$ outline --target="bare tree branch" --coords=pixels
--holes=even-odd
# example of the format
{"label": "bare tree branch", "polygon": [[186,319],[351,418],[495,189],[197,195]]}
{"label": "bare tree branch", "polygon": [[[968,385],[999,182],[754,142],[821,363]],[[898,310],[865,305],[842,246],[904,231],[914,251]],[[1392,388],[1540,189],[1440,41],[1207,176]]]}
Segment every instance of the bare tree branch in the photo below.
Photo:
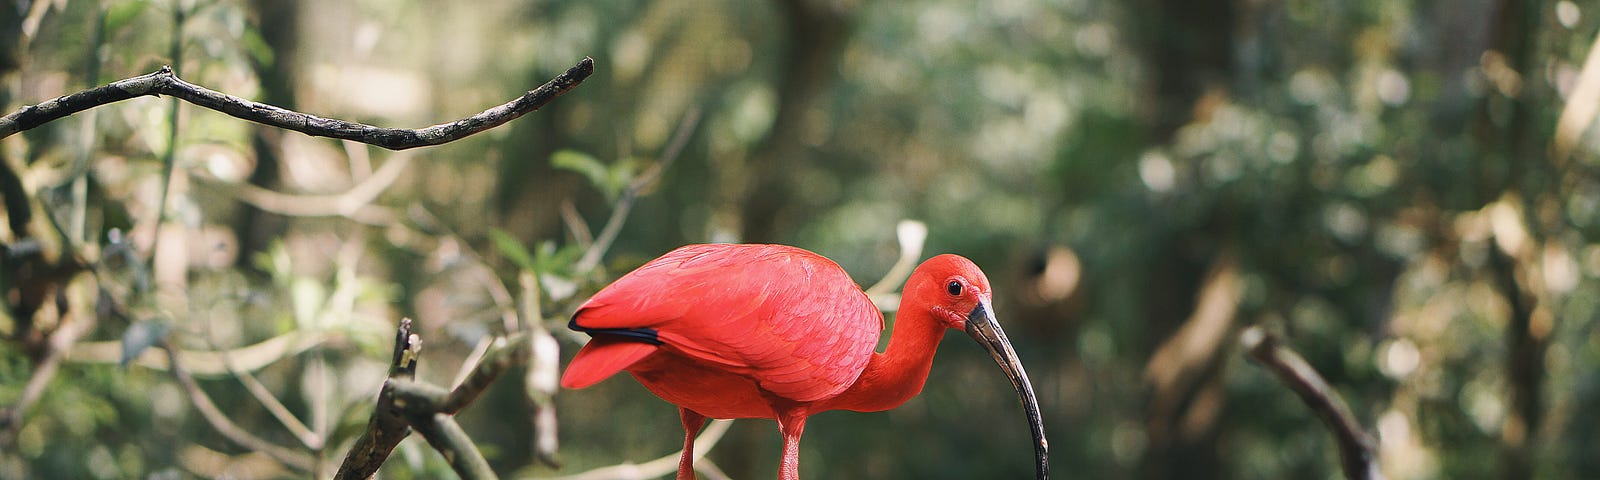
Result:
{"label": "bare tree branch", "polygon": [[526,335],[513,335],[486,354],[482,362],[456,387],[448,392],[439,387],[413,380],[421,339],[410,331],[410,320],[404,319],[398,329],[390,378],[384,383],[367,429],[351,448],[335,477],[339,479],[368,479],[384,462],[397,444],[414,429],[448,460],[459,476],[465,479],[488,479],[497,478],[472,442],[455,421],[453,415],[472,402],[502,373],[514,366],[526,363],[530,354],[530,343]]}
{"label": "bare tree branch", "polygon": [[297,131],[308,135],[350,140],[394,150],[399,150],[448,143],[500,125],[540,108],[558,96],[575,87],[593,73],[594,64],[591,58],[586,57],[577,64],[543,85],[511,101],[457,121],[416,129],[383,128],[348,121],[318,117],[217,92],[182,80],[168,67],[146,75],[126,79],[26,107],[0,118],[0,138],[4,138],[66,116],[95,107],[146,95],[167,95],[245,120]]}
{"label": "bare tree branch", "polygon": [[1338,394],[1308,362],[1291,348],[1281,344],[1276,337],[1258,325],[1249,327],[1240,334],[1240,341],[1249,356],[1264,366],[1289,387],[1316,413],[1334,434],[1339,450],[1343,470],[1347,478],[1354,480],[1381,480],[1383,476],[1376,463],[1375,442],[1359,423]]}

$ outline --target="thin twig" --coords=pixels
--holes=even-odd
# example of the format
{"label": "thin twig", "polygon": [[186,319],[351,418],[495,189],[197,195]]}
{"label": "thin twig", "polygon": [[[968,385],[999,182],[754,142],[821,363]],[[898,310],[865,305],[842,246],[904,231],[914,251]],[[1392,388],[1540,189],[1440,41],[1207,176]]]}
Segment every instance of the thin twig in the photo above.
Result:
{"label": "thin twig", "polygon": [[[676,470],[681,456],[681,450],[641,464],[622,464],[599,468],[568,476],[556,477],[551,480],[639,480],[662,477]],[[702,462],[703,457],[718,443],[732,424],[732,420],[713,420],[708,427],[694,441],[694,460],[697,465]]]}
{"label": "thin twig", "polygon": [[641,193],[659,179],[686,147],[688,140],[698,124],[701,112],[700,108],[694,108],[685,113],[673,137],[662,151],[654,164],[632,181],[622,193],[605,225],[573,268],[575,272],[586,272],[598,266],[601,259],[619,234],[622,226],[634,203]]}
{"label": "thin twig", "polygon": [[582,61],[543,85],[514,100],[457,121],[416,129],[383,128],[342,120],[318,117],[229,95],[186,82],[175,75],[172,68],[164,67],[156,72],[115,82],[23,108],[0,119],[0,139],[90,108],[146,95],[168,95],[245,120],[297,131],[308,135],[350,140],[395,150],[443,144],[498,126],[540,108],[558,96],[578,85],[593,73],[594,61],[586,56]]}
{"label": "thin twig", "polygon": [[323,446],[323,438],[308,427],[302,422],[282,403],[274,396],[270,390],[250,373],[241,369],[237,369],[230,366],[230,370],[256,399],[277,419],[300,440],[304,446],[311,450],[320,450]]}
{"label": "thin twig", "polygon": [[481,362],[490,349],[500,338],[493,335],[483,335],[464,359],[450,385],[452,389],[462,384]]}
{"label": "thin twig", "polygon": [[316,452],[317,466],[316,472],[320,474],[326,472],[327,450],[326,440],[332,427],[329,414],[332,392],[327,386],[331,384],[328,364],[325,354],[321,349],[312,353],[307,365],[305,375],[313,379],[315,386],[308,395],[310,425],[312,432],[321,442],[312,449]]}
{"label": "thin twig", "polygon": [[268,412],[301,441],[306,448],[313,451],[321,451],[324,446],[325,437],[321,434],[313,431],[296,416],[262,383],[249,371],[239,368],[228,353],[217,345],[212,327],[207,323],[204,328],[206,342],[213,350],[219,352],[223,365]]}
{"label": "thin twig", "polygon": [[1240,339],[1249,356],[1264,366],[1289,387],[1317,414],[1333,433],[1340,453],[1342,467],[1346,477],[1352,480],[1381,480],[1383,476],[1377,465],[1374,440],[1361,426],[1343,400],[1314,368],[1302,357],[1260,326],[1252,326],[1241,332]]}
{"label": "thin twig", "polygon": [[530,353],[525,335],[519,334],[505,339],[503,343],[491,349],[473,371],[456,386],[439,406],[439,412],[453,415],[474,401],[501,374],[512,367],[526,364]]}
{"label": "thin twig", "polygon": [[370,155],[365,145],[358,142],[348,141],[341,141],[341,145],[345,153],[348,160],[350,177],[360,182],[373,174]]}
{"label": "thin twig", "polygon": [[384,226],[393,222],[395,215],[390,209],[371,205],[373,201],[395,181],[411,162],[413,156],[406,153],[395,154],[377,170],[346,191],[338,194],[304,195],[286,194],[247,184],[236,185],[240,199],[263,210],[287,216],[343,216],[370,225]]}
{"label": "thin twig", "polygon": [[238,368],[226,351],[217,347],[208,323],[206,329],[206,340],[213,350],[221,352],[220,356],[225,367],[267,411],[292,433],[310,450],[320,450],[323,446],[323,437],[315,433],[302,422],[263,384],[249,371]]}
{"label": "thin twig", "polygon": [[[87,243],[87,197],[88,175],[99,132],[95,127],[97,115],[94,111],[82,116],[79,149],[75,153],[72,171],[71,196],[71,207],[68,225],[70,226],[69,235],[73,245],[82,245]],[[107,52],[105,43],[107,10],[105,1],[100,1],[95,5],[94,24],[90,43],[97,54],[86,56],[85,61],[86,78],[91,86],[100,83],[101,61]]]}
{"label": "thin twig", "polygon": [[559,209],[562,220],[568,231],[572,234],[575,245],[580,248],[587,249],[592,245],[593,239],[592,233],[581,217],[574,204],[570,199],[564,199],[561,203]]}
{"label": "thin twig", "polygon": [[286,465],[304,472],[311,472],[314,467],[314,462],[311,456],[272,443],[253,434],[234,423],[223,413],[200,387],[185,367],[178,352],[168,341],[164,340],[158,345],[166,352],[174,376],[182,387],[189,395],[191,402],[207,423],[229,440],[247,449],[265,454]]}
{"label": "thin twig", "polygon": [[474,260],[472,268],[472,275],[484,288],[494,302],[505,332],[514,332],[519,330],[515,302],[509,290],[474,250],[468,244],[462,243],[464,252],[468,252]]}
{"label": "thin twig", "polygon": [[[313,333],[296,330],[251,345],[223,351],[192,351],[175,349],[191,375],[210,378],[228,376],[230,372],[223,363],[223,355],[231,358],[239,369],[247,371],[256,371],[284,358],[298,354],[316,346],[332,340],[332,335],[325,333]],[[66,361],[88,363],[120,363],[123,348],[119,340],[93,342],[80,342],[72,345],[66,356]],[[129,363],[157,370],[170,370],[170,363],[166,357],[152,351],[147,351]]]}

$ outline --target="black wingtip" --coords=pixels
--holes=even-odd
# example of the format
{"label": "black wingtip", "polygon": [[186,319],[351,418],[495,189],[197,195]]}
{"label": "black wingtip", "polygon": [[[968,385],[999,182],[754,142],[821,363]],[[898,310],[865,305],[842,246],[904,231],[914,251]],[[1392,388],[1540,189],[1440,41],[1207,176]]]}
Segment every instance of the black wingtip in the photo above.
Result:
{"label": "black wingtip", "polygon": [[598,335],[610,335],[624,337],[658,345],[665,344],[659,338],[656,330],[651,328],[611,328],[607,329],[586,327],[579,325],[577,316],[575,316],[569,321],[568,328],[571,330],[586,333],[592,337]]}

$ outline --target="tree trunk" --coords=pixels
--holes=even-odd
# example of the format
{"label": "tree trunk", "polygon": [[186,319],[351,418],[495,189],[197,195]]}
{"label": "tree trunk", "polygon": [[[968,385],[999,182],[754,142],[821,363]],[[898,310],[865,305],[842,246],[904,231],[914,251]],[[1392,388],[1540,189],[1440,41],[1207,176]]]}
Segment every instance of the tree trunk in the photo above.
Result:
{"label": "tree trunk", "polygon": [[[1150,18],[1134,34],[1151,77],[1145,87],[1147,136],[1154,145],[1169,142],[1177,129],[1195,119],[1196,106],[1206,100],[1208,92],[1225,91],[1234,76],[1234,30],[1238,18],[1233,0],[1140,0],[1134,10]],[[1218,478],[1221,464],[1215,445],[1220,422],[1201,420],[1214,417],[1220,409],[1218,356],[1194,359],[1199,364],[1156,366],[1160,368],[1181,368],[1193,374],[1184,381],[1151,392],[1150,415],[1146,423],[1148,443],[1140,469],[1144,478]],[[1151,280],[1146,311],[1148,339],[1165,339],[1180,332],[1180,328],[1202,287],[1203,260],[1192,258],[1192,242],[1218,242],[1226,234],[1226,220],[1213,211],[1213,217],[1194,235],[1172,235],[1154,247],[1147,275]]]}
{"label": "tree trunk", "polygon": [[773,122],[765,138],[751,155],[748,184],[744,192],[740,219],[741,241],[757,243],[780,242],[779,232],[788,231],[794,217],[795,191],[791,182],[794,169],[811,161],[800,140],[805,112],[837,77],[837,65],[851,32],[851,23],[845,12],[831,2],[812,0],[779,0],[778,5],[786,33],[785,48],[777,75],[778,104]]}
{"label": "tree trunk", "polygon": [[[252,64],[261,85],[261,102],[292,110],[297,109],[296,83],[300,75],[301,63],[299,57],[301,0],[251,0],[249,6],[258,31],[274,57],[267,64],[258,59]],[[235,264],[244,268],[252,268],[254,253],[264,251],[274,239],[281,237],[286,227],[285,219],[246,203],[242,205],[236,220],[235,230],[239,238],[239,253]],[[248,180],[251,185],[275,191],[281,184],[280,175],[281,129],[257,124],[252,126],[252,148],[257,163]]]}

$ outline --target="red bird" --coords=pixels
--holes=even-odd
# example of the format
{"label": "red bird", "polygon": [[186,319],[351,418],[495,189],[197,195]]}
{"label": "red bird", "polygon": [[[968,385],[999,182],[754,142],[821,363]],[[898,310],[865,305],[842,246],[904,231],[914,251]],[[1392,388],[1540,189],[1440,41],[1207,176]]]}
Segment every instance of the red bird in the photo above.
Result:
{"label": "red bird", "polygon": [[937,347],[946,329],[963,329],[989,351],[1018,390],[1034,432],[1037,478],[1047,478],[1046,445],[1033,391],[1021,364],[991,311],[991,285],[980,269],[964,257],[945,254],[928,260],[915,269],[904,286],[895,328],[884,353],[874,353],[885,318],[842,268],[827,258],[799,248],[777,245],[686,245],[640,267],[595,294],[576,311],[568,327],[593,336],[564,371],[560,384],[570,389],[585,388],[625,369],[654,394],[678,407],[686,433],[677,479],[693,479],[693,439],[708,418],[775,418],[785,441],[779,478],[798,480],[799,439],[808,416],[827,410],[882,411],[897,407],[922,391]]}

